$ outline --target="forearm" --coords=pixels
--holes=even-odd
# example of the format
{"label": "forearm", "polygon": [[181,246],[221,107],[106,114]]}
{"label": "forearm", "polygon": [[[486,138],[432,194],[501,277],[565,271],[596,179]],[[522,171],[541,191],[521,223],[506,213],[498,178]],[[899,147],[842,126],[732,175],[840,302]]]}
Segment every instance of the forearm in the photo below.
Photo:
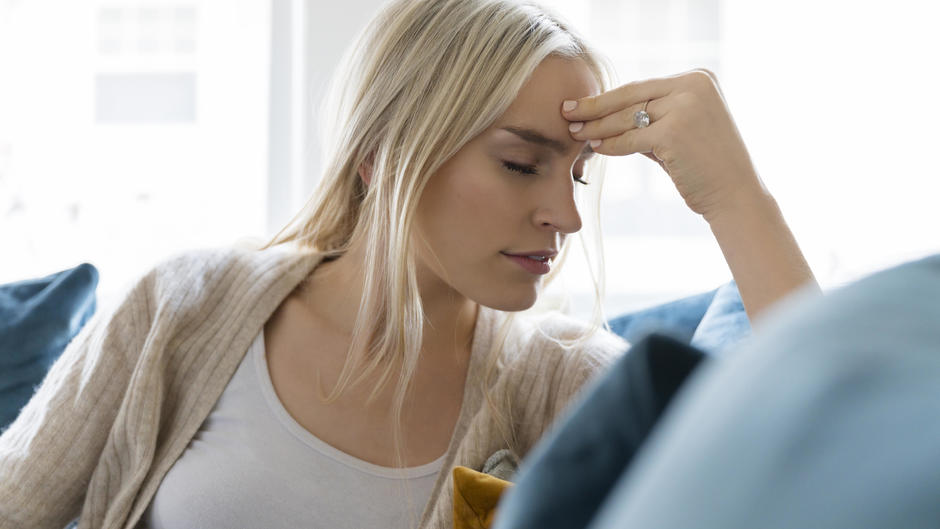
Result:
{"label": "forearm", "polygon": [[706,217],[734,277],[747,313],[752,322],[767,308],[796,289],[811,284],[818,290],[818,284],[774,198],[764,189],[750,193],[744,194],[733,203],[711,217]]}

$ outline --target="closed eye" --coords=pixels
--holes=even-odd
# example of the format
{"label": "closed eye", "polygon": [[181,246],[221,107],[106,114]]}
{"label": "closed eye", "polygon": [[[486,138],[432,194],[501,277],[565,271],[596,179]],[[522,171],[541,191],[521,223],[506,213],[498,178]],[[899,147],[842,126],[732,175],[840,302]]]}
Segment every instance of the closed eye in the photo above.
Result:
{"label": "closed eye", "polygon": [[[521,173],[519,174],[534,175],[538,175],[537,166],[527,165],[522,165],[507,161],[504,161],[503,164],[505,168],[511,171]],[[574,181],[587,186],[590,182],[584,181],[582,175],[573,175]]]}
{"label": "closed eye", "polygon": [[532,166],[516,164],[508,161],[504,161],[503,164],[508,170],[521,173],[523,174],[532,175],[538,174],[536,166]]}

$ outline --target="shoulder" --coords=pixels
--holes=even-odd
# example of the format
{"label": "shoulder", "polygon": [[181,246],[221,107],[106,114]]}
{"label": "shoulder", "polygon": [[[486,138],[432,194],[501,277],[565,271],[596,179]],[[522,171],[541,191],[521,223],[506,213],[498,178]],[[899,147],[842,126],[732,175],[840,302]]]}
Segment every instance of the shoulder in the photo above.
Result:
{"label": "shoulder", "polygon": [[139,307],[151,315],[167,304],[190,303],[210,286],[218,282],[238,260],[238,253],[226,248],[203,248],[171,254],[145,269],[124,285],[119,294],[111,300],[111,307],[104,307],[120,313],[130,307]]}
{"label": "shoulder", "polygon": [[303,274],[311,266],[304,266],[314,253],[283,245],[261,250],[243,245],[200,248],[172,254],[147,270],[133,286],[138,290],[146,290],[154,299],[189,304],[211,293],[220,296],[235,294],[241,289],[272,282],[293,272]]}
{"label": "shoulder", "polygon": [[252,306],[269,290],[285,283],[297,283],[315,264],[317,257],[315,253],[284,245],[263,250],[242,246],[211,247],[189,250],[169,255],[126,284],[119,295],[101,309],[97,315],[109,333],[120,333],[138,341],[154,331],[169,332],[188,322],[203,322],[235,312],[238,307]]}
{"label": "shoulder", "polygon": [[102,303],[92,319],[83,331],[88,334],[93,326],[106,337],[104,345],[111,343],[117,346],[109,348],[123,351],[128,354],[141,348],[143,342],[153,329],[154,325],[170,316],[185,314],[190,306],[199,306],[208,286],[215,283],[214,279],[231,266],[233,254],[227,249],[198,249],[170,255],[154,264],[123,285],[118,294]]}
{"label": "shoulder", "polygon": [[506,374],[511,381],[506,381],[516,394],[542,397],[547,405],[559,409],[589,381],[608,369],[628,348],[629,344],[619,337],[606,330],[557,312],[537,316],[517,315],[513,318],[511,338],[506,342]]}
{"label": "shoulder", "polygon": [[105,311],[125,316],[132,312],[139,323],[168,319],[179,320],[193,314],[200,314],[207,304],[216,305],[224,301],[230,306],[245,302],[248,291],[262,291],[280,281],[298,281],[310,268],[312,253],[282,245],[262,250],[241,246],[207,247],[178,252],[160,260],[128,283]]}
{"label": "shoulder", "polygon": [[542,437],[555,418],[559,417],[588,383],[610,368],[627,351],[628,343],[603,328],[594,328],[586,322],[556,312],[537,316],[521,314],[507,315],[503,319],[511,326],[504,348],[505,366],[500,375],[500,386],[495,394],[514,419],[515,450],[522,456]]}
{"label": "shoulder", "polygon": [[557,312],[551,312],[542,315],[527,317],[522,324],[520,347],[520,361],[528,363],[544,364],[555,371],[560,370],[562,376],[589,376],[610,366],[628,347],[628,343],[618,336],[601,327],[593,326],[588,323]]}
{"label": "shoulder", "polygon": [[202,285],[220,282],[233,271],[237,272],[257,266],[254,262],[259,260],[259,252],[239,247],[214,247],[189,250],[173,254],[164,259],[147,271],[144,280],[148,280],[158,289],[171,289],[183,283],[194,283]]}

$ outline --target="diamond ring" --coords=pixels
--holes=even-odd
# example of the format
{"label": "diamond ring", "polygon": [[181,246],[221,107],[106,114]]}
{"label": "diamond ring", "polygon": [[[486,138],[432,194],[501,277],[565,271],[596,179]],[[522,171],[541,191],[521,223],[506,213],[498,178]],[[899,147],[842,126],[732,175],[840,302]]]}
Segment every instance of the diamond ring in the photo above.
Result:
{"label": "diamond ring", "polygon": [[646,110],[647,105],[648,107],[649,99],[644,106],[643,110],[635,112],[634,117],[634,122],[637,128],[643,128],[649,126],[650,122],[650,117]]}

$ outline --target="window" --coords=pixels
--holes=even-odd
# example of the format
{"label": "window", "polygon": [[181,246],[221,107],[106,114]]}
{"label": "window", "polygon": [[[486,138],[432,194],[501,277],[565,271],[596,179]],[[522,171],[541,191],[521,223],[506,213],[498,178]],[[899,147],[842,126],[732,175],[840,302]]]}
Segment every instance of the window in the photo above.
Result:
{"label": "window", "polygon": [[0,283],[39,276],[89,261],[100,269],[99,300],[104,301],[163,258],[190,248],[229,244],[245,236],[265,236],[265,196],[267,188],[269,5],[247,0],[187,0],[178,2],[33,0],[26,2],[0,2],[0,172],[0,240],[4,257],[0,263]]}

